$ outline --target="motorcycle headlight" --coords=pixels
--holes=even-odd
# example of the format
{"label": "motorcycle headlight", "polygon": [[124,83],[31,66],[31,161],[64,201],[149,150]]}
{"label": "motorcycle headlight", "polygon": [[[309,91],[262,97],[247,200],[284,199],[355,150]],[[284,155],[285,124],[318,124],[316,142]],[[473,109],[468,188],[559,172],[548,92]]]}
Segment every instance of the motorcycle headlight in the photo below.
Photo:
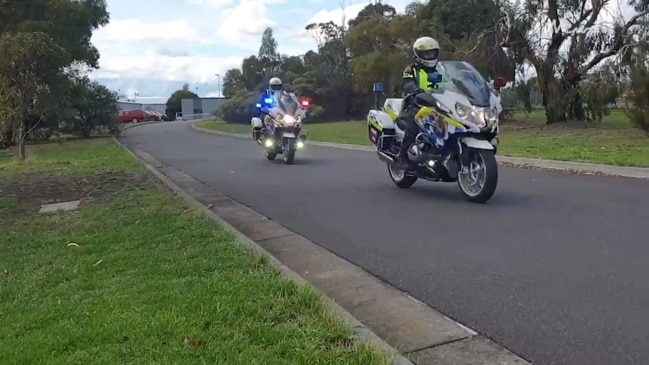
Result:
{"label": "motorcycle headlight", "polygon": [[477,125],[481,128],[486,126],[486,120],[485,115],[483,109],[476,110],[475,108],[464,105],[460,103],[456,103],[455,108],[456,112],[460,118],[467,121]]}
{"label": "motorcycle headlight", "polygon": [[458,103],[456,103],[455,106],[455,110],[456,112],[460,118],[465,119],[468,117],[471,111],[471,108],[465,105]]}
{"label": "motorcycle headlight", "polygon": [[487,123],[491,124],[497,121],[498,117],[498,113],[496,108],[493,108],[488,110],[486,109],[485,108],[484,115],[485,119],[487,122]]}
{"label": "motorcycle headlight", "polygon": [[293,116],[289,115],[285,115],[283,121],[288,125],[293,125],[297,122],[295,118]]}

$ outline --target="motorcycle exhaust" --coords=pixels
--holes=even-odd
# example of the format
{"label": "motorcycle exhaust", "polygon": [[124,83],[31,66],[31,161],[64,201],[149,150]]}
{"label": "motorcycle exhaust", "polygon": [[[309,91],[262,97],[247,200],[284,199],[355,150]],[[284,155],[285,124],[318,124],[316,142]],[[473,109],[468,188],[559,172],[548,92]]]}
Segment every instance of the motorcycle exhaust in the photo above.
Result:
{"label": "motorcycle exhaust", "polygon": [[380,160],[386,163],[390,164],[394,164],[395,162],[394,158],[391,156],[381,151],[377,151],[377,155]]}

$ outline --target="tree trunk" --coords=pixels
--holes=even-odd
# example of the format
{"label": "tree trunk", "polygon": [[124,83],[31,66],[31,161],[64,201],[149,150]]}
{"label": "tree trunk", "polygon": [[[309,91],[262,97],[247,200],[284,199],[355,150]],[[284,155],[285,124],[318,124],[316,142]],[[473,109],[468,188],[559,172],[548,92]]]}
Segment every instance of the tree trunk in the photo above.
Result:
{"label": "tree trunk", "polygon": [[563,83],[564,95],[564,99],[567,105],[567,119],[572,120],[585,121],[585,112],[583,108],[583,102],[577,85],[566,82]]}
{"label": "tree trunk", "polygon": [[575,120],[584,121],[586,117],[583,107],[583,101],[579,89],[579,84],[570,78],[567,80],[558,80],[552,75],[540,75],[538,81],[543,97],[543,104],[546,114],[547,121],[546,124],[553,124],[570,120]]}
{"label": "tree trunk", "polygon": [[0,131],[0,149],[10,148],[13,144],[13,138],[12,140],[13,135],[13,131],[11,127],[9,127],[4,131]]}
{"label": "tree trunk", "polygon": [[26,158],[26,150],[25,145],[26,143],[25,126],[24,122],[21,122],[15,133],[16,139],[15,137],[15,142],[17,146],[19,160],[24,161]]}
{"label": "tree trunk", "polygon": [[562,93],[560,89],[559,84],[555,78],[551,77],[543,80],[539,79],[540,86],[543,97],[543,104],[546,116],[546,124],[553,124],[566,121],[565,102],[564,102]]}
{"label": "tree trunk", "polygon": [[18,142],[18,147],[17,145],[18,151],[18,158],[22,161],[24,161],[26,158],[26,146],[25,148],[26,143],[24,139],[20,139]]}

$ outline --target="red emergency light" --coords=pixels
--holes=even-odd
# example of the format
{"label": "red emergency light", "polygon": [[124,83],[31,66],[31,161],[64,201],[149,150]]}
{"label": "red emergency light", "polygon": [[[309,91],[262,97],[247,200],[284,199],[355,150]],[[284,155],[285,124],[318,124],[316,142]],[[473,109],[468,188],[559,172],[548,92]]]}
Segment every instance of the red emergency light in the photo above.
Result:
{"label": "red emergency light", "polygon": [[309,109],[311,107],[312,103],[310,99],[305,97],[300,99],[300,104],[302,107],[303,108]]}

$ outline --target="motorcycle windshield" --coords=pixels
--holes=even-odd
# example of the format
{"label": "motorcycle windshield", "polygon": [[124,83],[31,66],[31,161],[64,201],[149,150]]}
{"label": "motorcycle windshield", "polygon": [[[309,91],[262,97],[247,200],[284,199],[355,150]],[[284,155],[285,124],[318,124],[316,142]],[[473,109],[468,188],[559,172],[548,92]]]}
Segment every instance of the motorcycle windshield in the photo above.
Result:
{"label": "motorcycle windshield", "polygon": [[459,93],[467,97],[474,106],[483,107],[489,107],[491,92],[486,80],[482,76],[471,64],[463,61],[439,61],[437,69],[441,76],[444,89]]}
{"label": "motorcycle windshield", "polygon": [[299,103],[293,98],[291,94],[285,92],[280,95],[273,106],[271,110],[271,114],[277,115],[289,115],[294,116],[297,114],[299,107]]}

